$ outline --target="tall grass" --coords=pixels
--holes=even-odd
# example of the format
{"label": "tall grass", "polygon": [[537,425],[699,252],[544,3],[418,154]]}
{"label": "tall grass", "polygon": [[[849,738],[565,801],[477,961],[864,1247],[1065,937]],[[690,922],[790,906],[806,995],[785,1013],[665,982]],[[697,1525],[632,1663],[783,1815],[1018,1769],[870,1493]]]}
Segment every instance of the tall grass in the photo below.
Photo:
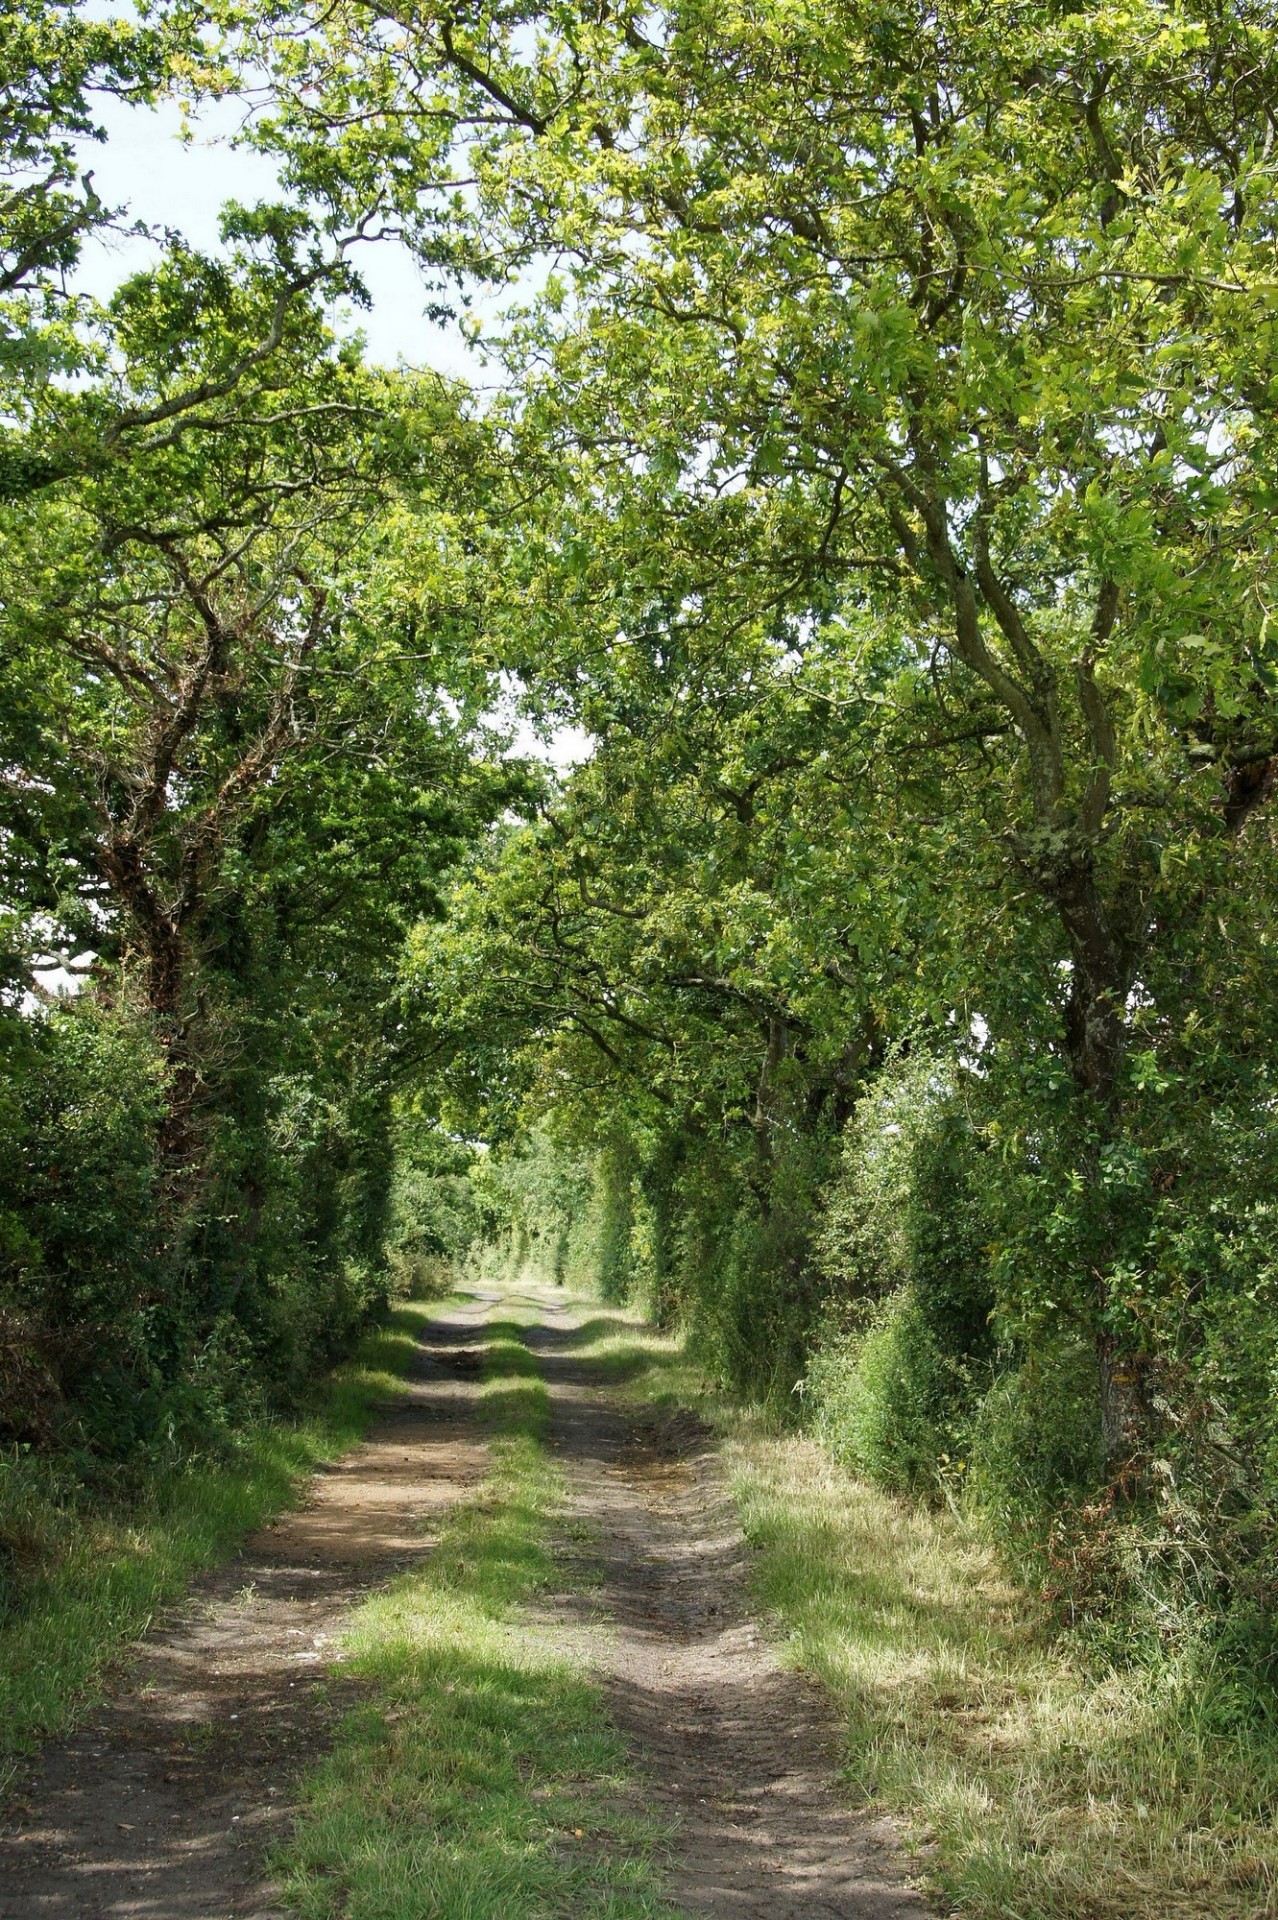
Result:
{"label": "tall grass", "polygon": [[333,1372],[315,1409],[305,1419],[254,1424],[210,1457],[133,1473],[124,1488],[100,1482],[88,1491],[65,1464],[22,1453],[0,1454],[0,1543],[4,1543],[7,1604],[0,1612],[0,1786],[6,1774],[5,1759],[66,1728],[94,1697],[113,1662],[147,1628],[159,1610],[179,1598],[193,1574],[227,1556],[247,1532],[296,1501],[310,1471],[343,1453],[364,1434],[378,1405],[396,1392],[412,1359],[421,1329],[440,1309],[434,1302],[399,1304],[387,1325],[368,1333],[353,1358]]}
{"label": "tall grass", "polygon": [[757,1593],[785,1631],[790,1658],[826,1683],[845,1717],[847,1778],[851,1789],[906,1816],[917,1840],[930,1842],[930,1876],[965,1915],[994,1920],[1247,1920],[1278,1912],[1278,1749],[1265,1726],[1222,1726],[1192,1672],[1083,1666],[1038,1618],[1030,1601],[1002,1578],[991,1550],[954,1518],[880,1492],[834,1466],[808,1441],[755,1431],[742,1421],[728,1448],[744,1528],[757,1550]]}

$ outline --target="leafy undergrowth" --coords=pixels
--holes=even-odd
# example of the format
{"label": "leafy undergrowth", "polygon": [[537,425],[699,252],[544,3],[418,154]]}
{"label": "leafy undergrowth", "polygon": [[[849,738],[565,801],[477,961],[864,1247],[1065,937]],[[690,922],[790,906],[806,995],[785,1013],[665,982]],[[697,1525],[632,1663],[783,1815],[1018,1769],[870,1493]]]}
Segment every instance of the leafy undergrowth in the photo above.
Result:
{"label": "leafy undergrowth", "polygon": [[514,1318],[485,1328],[485,1377],[479,1414],[490,1435],[491,1467],[477,1496],[454,1509],[426,1561],[360,1607],[346,1641],[348,1666],[369,1684],[372,1698],[344,1722],[334,1750],[312,1778],[295,1838],[279,1863],[286,1900],[310,1920],[550,1920],[652,1920],[672,1913],[662,1896],[653,1856],[661,1835],[649,1820],[629,1809],[622,1743],[604,1715],[597,1690],[520,1619],[520,1607],[555,1581],[552,1539],[563,1492],[561,1476],[543,1444],[550,1399]]}
{"label": "leafy undergrowth", "polygon": [[55,1463],[21,1455],[0,1458],[0,1540],[17,1541],[31,1570],[22,1585],[20,1602],[0,1617],[0,1787],[5,1776],[4,1759],[67,1727],[88,1702],[119,1651],[146,1629],[156,1611],[179,1597],[193,1574],[227,1556],[246,1533],[296,1501],[310,1471],[339,1456],[362,1436],[379,1404],[396,1391],[414,1355],[421,1328],[441,1310],[437,1301],[397,1305],[387,1325],[369,1332],[353,1357],[331,1375],[322,1404],[309,1417],[289,1422],[262,1422],[242,1432],[219,1456],[156,1469],[132,1483],[127,1497],[91,1498]]}
{"label": "leafy undergrowth", "polygon": [[1245,1920],[1278,1914],[1278,1749],[1263,1725],[1223,1727],[1192,1672],[1090,1668],[1051,1632],[1032,1600],[1009,1583],[977,1530],[955,1517],[878,1491],[831,1462],[815,1444],[715,1398],[670,1338],[641,1328],[626,1314],[601,1312],[583,1330],[579,1346],[644,1398],[692,1403],[719,1428],[742,1524],[756,1551],[756,1594],[779,1628],[792,1664],[820,1678],[835,1698],[846,1727],[845,1776],[851,1794],[902,1816],[933,1888],[970,1920]]}

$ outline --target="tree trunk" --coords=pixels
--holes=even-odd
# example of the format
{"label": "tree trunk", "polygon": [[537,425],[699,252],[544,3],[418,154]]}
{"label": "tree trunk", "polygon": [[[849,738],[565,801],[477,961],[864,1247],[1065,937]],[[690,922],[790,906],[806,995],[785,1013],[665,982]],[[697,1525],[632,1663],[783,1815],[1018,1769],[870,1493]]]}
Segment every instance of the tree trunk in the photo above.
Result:
{"label": "tree trunk", "polygon": [[1127,1038],[1126,1008],[1133,972],[1131,949],[1115,931],[1111,913],[1102,899],[1089,864],[1070,871],[1055,887],[1055,903],[1070,940],[1072,973],[1070,995],[1065,1015],[1065,1046],[1084,1127],[1082,1168],[1092,1228],[1102,1243],[1093,1262],[1095,1337],[1102,1443],[1106,1464],[1112,1477],[1141,1452],[1145,1427],[1140,1358],[1116,1337],[1108,1321],[1109,1295],[1106,1268],[1112,1249],[1102,1171],[1103,1148],[1117,1131],[1119,1074]]}
{"label": "tree trunk", "polygon": [[[1144,1414],[1140,1367],[1137,1357],[1123,1351],[1102,1320],[1097,1329],[1096,1337],[1102,1440],[1105,1461],[1112,1478],[1141,1452],[1144,1438]],[[1103,1286],[1098,1286],[1098,1314],[1103,1314],[1105,1302]]]}
{"label": "tree trunk", "polygon": [[170,1072],[165,1112],[159,1126],[159,1151],[165,1191],[178,1189],[195,1149],[191,1121],[198,1090],[198,1076],[190,1052],[182,1012],[188,969],[187,937],[179,917],[163,904],[146,868],[142,852],[132,836],[122,833],[101,848],[101,870],[128,915],[143,959],[147,1001]]}
{"label": "tree trunk", "polygon": [[146,919],[136,916],[144,952],[147,1000],[169,1071],[165,1110],[159,1126],[159,1146],[164,1186],[168,1191],[181,1190],[194,1150],[192,1119],[199,1079],[190,1052],[182,1006],[187,972],[187,956],[182,933],[164,916],[154,915]]}

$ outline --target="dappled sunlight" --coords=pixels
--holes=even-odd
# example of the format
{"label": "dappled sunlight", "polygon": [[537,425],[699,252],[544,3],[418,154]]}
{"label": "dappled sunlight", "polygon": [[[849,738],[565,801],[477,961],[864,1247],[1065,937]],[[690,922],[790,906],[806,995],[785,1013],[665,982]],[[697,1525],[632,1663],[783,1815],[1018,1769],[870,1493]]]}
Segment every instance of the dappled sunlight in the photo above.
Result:
{"label": "dappled sunlight", "polygon": [[1195,1674],[1086,1668],[1054,1637],[1043,1606],[1009,1579],[980,1528],[940,1509],[883,1492],[838,1466],[809,1439],[780,1430],[774,1417],[712,1398],[674,1340],[638,1326],[628,1314],[594,1308],[575,1332],[539,1331],[546,1365],[586,1358],[641,1406],[664,1402],[671,1382],[717,1426],[752,1558],[753,1588],[781,1636],[784,1658],[827,1685],[842,1715],[844,1779],[857,1798],[896,1810],[928,1852],[929,1872],[965,1913],[991,1920],[1029,1913],[1037,1920],[1131,1920],[1154,1913],[1165,1919],[1222,1920],[1255,1920],[1272,1909],[1278,1861],[1273,1824],[1278,1778],[1262,1737],[1218,1729],[1194,1704]]}
{"label": "dappled sunlight", "polygon": [[[600,1920],[653,1920],[672,1911],[660,1896],[650,1859],[658,1829],[626,1799],[622,1743],[601,1711],[597,1690],[573,1662],[527,1631],[519,1610],[550,1584],[555,1569],[549,1526],[563,1498],[562,1473],[541,1444],[550,1408],[547,1387],[519,1332],[536,1301],[503,1294],[479,1346],[484,1381],[475,1411],[490,1448],[490,1471],[472,1498],[453,1509],[426,1560],[365,1602],[353,1618],[345,1643],[350,1666],[372,1690],[372,1699],[346,1719],[331,1755],[310,1784],[299,1832],[281,1862],[290,1904],[315,1920],[354,1910],[392,1920],[429,1913],[461,1920],[499,1920],[551,1911]],[[472,1346],[450,1350],[469,1363]]]}
{"label": "dappled sunlight", "polygon": [[645,1920],[668,1911],[643,1802],[681,1823],[667,1883],[708,1920],[904,1919],[930,1894],[976,1920],[1278,1920],[1278,331],[1275,0],[1001,0],[407,6],[9,0],[0,138],[0,1779],[13,1913],[191,1919],[278,1905],[253,1881],[302,1767],[318,1761],[279,1895],[312,1920]]}
{"label": "dappled sunlight", "polygon": [[752,1438],[731,1445],[729,1458],[746,1531],[757,1549],[756,1589],[784,1632],[789,1658],[827,1684],[846,1715],[846,1769],[850,1785],[902,1813],[918,1839],[940,1841],[933,1871],[966,1912],[993,1918],[1020,1911],[1067,1920],[1082,1912],[1111,1919],[1149,1913],[1201,1920],[1209,1896],[1214,1920],[1251,1920],[1268,1910],[1278,1859],[1271,1820],[1278,1773],[1244,1742],[1196,1729],[1185,1699],[1141,1671],[1091,1675],[1035,1624],[1034,1604],[1001,1577],[990,1549],[951,1517],[879,1491],[834,1467],[808,1441]]}
{"label": "dappled sunlight", "polygon": [[260,1422],[239,1435],[222,1453],[155,1474],[139,1503],[125,1482],[119,1511],[78,1500],[73,1484],[39,1492],[39,1535],[24,1510],[24,1479],[35,1481],[41,1463],[9,1462],[0,1477],[0,1538],[31,1538],[22,1604],[0,1613],[0,1714],[5,1742],[20,1750],[63,1726],[93,1690],[118,1649],[180,1595],[194,1573],[231,1551],[250,1530],[299,1501],[309,1474],[339,1458],[366,1430],[378,1406],[401,1394],[432,1306],[409,1302],[397,1304],[386,1326],[369,1331],[355,1355],[332,1373],[320,1404],[310,1415],[289,1424]]}

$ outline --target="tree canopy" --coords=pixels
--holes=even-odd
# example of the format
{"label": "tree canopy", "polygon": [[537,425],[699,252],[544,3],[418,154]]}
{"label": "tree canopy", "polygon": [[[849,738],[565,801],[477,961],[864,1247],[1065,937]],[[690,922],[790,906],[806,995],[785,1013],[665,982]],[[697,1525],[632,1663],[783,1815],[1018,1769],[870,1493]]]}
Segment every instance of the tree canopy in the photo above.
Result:
{"label": "tree canopy", "polygon": [[[1018,1541],[1179,1500],[1240,1592],[1272,1552],[1274,1241],[1273,791],[1278,764],[1273,508],[1276,495],[1275,54],[1271,9],[1251,0],[1099,6],[806,4],[291,8],[248,1],[112,24],[51,4],[22,33],[5,102],[10,190],[3,221],[3,820],[12,1193],[5,1194],[6,1305],[44,1372],[31,1423],[76,1400],[73,1327],[109,1310],[65,1289],[103,1217],[66,1206],[52,1138],[84,1101],[104,1103],[92,1153],[118,1137],[121,1218],[146,1256],[91,1283],[129,1304],[118,1364],[172,1392],[212,1341],[248,1343],[244,1376],[299,1377],[379,1291],[410,1188],[444,1210],[418,1237],[434,1249],[504,1217],[563,1274],[575,1263],[691,1326],[704,1358],[743,1391],[845,1395],[865,1469],[936,1492],[961,1458]],[[85,235],[108,218],[78,158],[95,94],[242,98],[245,139],[278,162],[278,202],[227,210],[219,252],[167,236],[152,266],[98,304],[67,282]],[[438,322],[507,286],[488,390],[369,364],[331,317],[369,244],[409,248]],[[583,730],[590,755],[560,775],[501,754],[493,712],[513,685],[529,725]],[[23,1003],[43,958],[95,955],[83,1005],[44,1016]],[[477,1142],[493,1149],[465,1206],[455,1186]],[[1050,1439],[1024,1440],[1037,1403]]]}

